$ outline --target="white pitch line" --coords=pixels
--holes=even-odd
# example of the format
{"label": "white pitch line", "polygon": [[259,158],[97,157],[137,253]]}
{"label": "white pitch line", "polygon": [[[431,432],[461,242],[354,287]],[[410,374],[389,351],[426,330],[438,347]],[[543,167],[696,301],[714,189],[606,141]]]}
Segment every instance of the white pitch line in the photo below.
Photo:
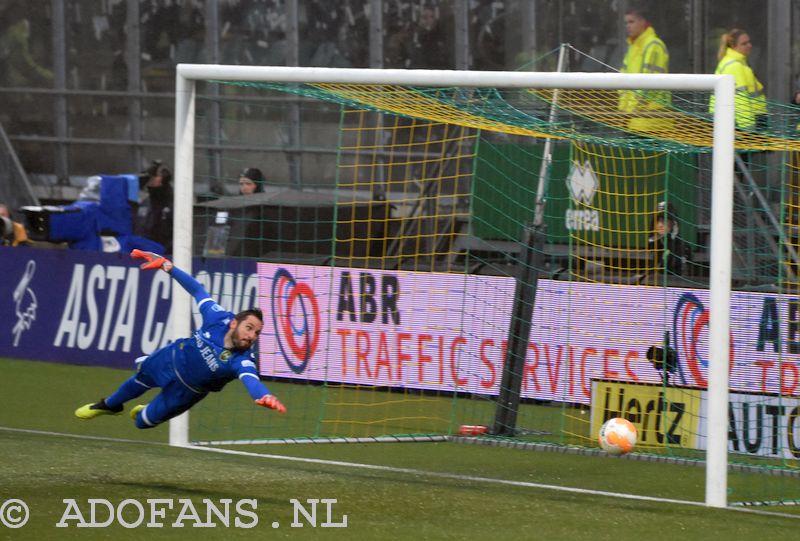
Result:
{"label": "white pitch line", "polygon": [[24,433],[47,436],[62,437],[66,437],[76,439],[80,439],[118,443],[130,443],[156,445],[169,445],[165,442],[161,442],[129,439],[100,436],[85,435],[70,433],[66,433],[51,431],[47,431],[0,426],[0,431]]}
{"label": "white pitch line", "polygon": [[420,470],[415,469],[331,460],[258,453],[245,451],[204,447],[191,447],[195,449],[225,454],[229,454],[253,457],[262,457],[274,459],[319,464],[365,469],[372,470],[442,478],[462,481],[483,482],[502,484],[521,487],[555,490],[575,493],[616,497],[628,499],[701,506],[705,506],[702,502],[698,502],[660,498],[569,487],[485,477]]}
{"label": "white pitch line", "polygon": [[[190,450],[250,457],[361,469],[471,482],[496,484],[528,488],[533,488],[578,494],[601,496],[640,501],[674,504],[698,507],[706,507],[703,502],[654,497],[580,488],[521,481],[422,470],[389,466],[332,460],[259,453],[244,451],[190,445],[181,448]],[[1,431],[16,432],[47,436],[63,437],[120,443],[132,443],[165,446],[167,443],[127,439],[15,428],[0,426]],[[726,507],[725,510],[762,515],[796,519],[800,519],[800,515],[776,512],[740,507]]]}

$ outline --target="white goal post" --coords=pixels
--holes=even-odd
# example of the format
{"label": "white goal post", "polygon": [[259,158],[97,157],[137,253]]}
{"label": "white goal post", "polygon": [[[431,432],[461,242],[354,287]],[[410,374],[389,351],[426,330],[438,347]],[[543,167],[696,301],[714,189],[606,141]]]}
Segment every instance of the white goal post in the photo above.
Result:
{"label": "white goal post", "polygon": [[[300,83],[346,83],[432,87],[483,87],[508,88],[711,91],[715,97],[713,140],[710,267],[709,378],[708,444],[706,454],[706,506],[727,507],[728,396],[732,237],[733,225],[734,121],[735,81],[731,75],[589,73],[363,69],[178,64],[176,79],[173,257],[175,264],[189,272],[192,265],[192,220],[194,193],[194,162],[196,81],[234,81]],[[191,298],[187,293],[174,294],[173,308],[179,317],[173,318],[173,338],[190,335]],[[188,413],[170,421],[170,445],[187,446],[189,442]]]}

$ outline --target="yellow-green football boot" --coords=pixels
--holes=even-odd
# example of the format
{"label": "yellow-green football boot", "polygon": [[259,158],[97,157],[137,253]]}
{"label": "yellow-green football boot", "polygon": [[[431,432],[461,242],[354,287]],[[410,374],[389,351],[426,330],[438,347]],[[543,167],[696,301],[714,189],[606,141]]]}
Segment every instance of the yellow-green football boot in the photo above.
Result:
{"label": "yellow-green football boot", "polygon": [[144,405],[138,405],[131,409],[130,414],[131,419],[135,421],[136,419],[137,414],[141,411],[147,406]]}
{"label": "yellow-green football boot", "polygon": [[75,416],[84,420],[89,420],[102,415],[119,415],[125,408],[121,405],[116,408],[111,408],[106,404],[105,399],[102,399],[95,403],[85,405],[75,410]]}

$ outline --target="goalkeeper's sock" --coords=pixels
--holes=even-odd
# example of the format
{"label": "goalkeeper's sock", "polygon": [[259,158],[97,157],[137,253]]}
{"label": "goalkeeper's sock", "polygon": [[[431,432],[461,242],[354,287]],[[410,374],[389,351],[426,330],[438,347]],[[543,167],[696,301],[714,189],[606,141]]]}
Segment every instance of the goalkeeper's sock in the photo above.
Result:
{"label": "goalkeeper's sock", "polygon": [[154,428],[157,424],[150,421],[147,416],[146,405],[136,405],[131,411],[131,417],[134,421],[137,428],[142,429]]}
{"label": "goalkeeper's sock", "polygon": [[140,396],[150,389],[151,387],[143,383],[134,375],[127,380],[112,394],[106,399],[106,404],[113,408],[120,407],[126,402]]}

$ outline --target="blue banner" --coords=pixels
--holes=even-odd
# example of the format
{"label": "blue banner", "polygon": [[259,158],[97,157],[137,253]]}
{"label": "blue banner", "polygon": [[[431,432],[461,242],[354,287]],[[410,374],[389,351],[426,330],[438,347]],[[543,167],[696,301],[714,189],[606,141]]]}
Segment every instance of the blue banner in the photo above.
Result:
{"label": "blue banner", "polygon": [[[130,368],[135,358],[147,354],[168,343],[173,338],[169,323],[176,315],[171,311],[173,288],[181,289],[164,271],[142,271],[127,254],[0,246],[0,356],[78,364]],[[258,305],[258,282],[255,261],[194,258],[192,273],[224,308],[236,312]],[[193,306],[193,327],[200,323],[200,317]]]}

